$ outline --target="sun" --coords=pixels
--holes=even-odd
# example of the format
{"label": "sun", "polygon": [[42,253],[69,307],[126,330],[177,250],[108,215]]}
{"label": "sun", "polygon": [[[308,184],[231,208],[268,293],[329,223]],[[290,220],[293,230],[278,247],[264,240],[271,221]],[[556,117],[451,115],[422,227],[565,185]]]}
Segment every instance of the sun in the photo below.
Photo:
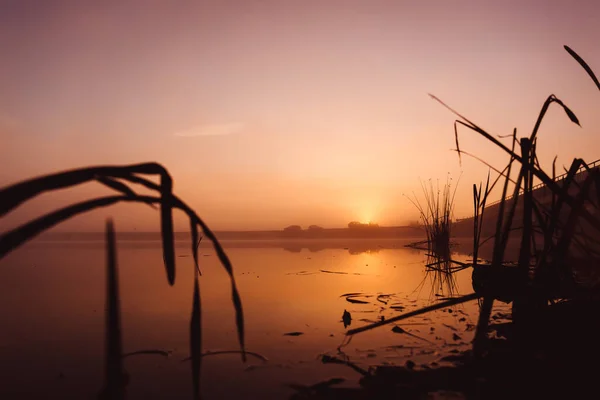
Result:
{"label": "sun", "polygon": [[372,212],[369,210],[362,210],[359,215],[360,215],[359,220],[361,223],[368,224],[372,222],[373,218]]}
{"label": "sun", "polygon": [[351,209],[353,210],[351,219],[366,225],[373,224],[378,221],[381,211],[380,207],[381,203],[379,199],[373,196],[368,196],[363,193],[350,199],[353,203]]}

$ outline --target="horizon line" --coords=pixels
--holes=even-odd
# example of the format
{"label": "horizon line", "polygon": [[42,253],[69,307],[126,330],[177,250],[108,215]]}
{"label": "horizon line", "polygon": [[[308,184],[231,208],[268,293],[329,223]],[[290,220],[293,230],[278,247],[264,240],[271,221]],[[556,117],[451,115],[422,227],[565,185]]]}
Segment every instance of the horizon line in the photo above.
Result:
{"label": "horizon line", "polygon": [[[246,229],[242,230],[230,229],[211,229],[212,232],[233,232],[237,233],[252,232],[282,232],[286,228],[280,228],[278,229]],[[92,231],[86,231],[82,230],[80,231],[72,230],[66,231],[60,230],[58,231],[49,231],[46,233],[104,233],[104,230]],[[380,225],[371,229],[392,228],[418,228],[421,226],[407,225],[394,225],[384,226]],[[143,230],[121,230],[115,232],[120,233],[159,233],[162,231],[158,230],[149,231]],[[324,230],[328,230],[351,229],[347,227],[320,227]],[[190,233],[189,229],[184,231],[174,231],[174,233]],[[308,231],[308,228],[302,228],[303,231]]]}

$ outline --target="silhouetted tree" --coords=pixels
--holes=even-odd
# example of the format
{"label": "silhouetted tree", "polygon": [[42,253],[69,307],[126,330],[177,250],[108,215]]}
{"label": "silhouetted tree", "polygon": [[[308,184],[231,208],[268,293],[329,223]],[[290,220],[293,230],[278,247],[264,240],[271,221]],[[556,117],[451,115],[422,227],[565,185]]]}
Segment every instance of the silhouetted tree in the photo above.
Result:
{"label": "silhouetted tree", "polygon": [[355,221],[353,221],[348,224],[348,228],[352,229],[363,228],[375,228],[379,227],[379,225],[375,223],[369,222],[368,224],[362,223]]}

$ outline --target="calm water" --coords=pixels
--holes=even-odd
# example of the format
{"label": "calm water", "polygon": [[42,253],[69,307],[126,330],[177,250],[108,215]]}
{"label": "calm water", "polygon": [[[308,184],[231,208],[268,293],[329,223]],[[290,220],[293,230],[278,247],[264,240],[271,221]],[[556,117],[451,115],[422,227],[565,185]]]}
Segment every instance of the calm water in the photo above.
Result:
{"label": "calm water", "polygon": [[[313,384],[332,377],[347,378],[346,386],[356,385],[360,376],[348,367],[320,363],[318,356],[323,353],[335,355],[346,330],[341,320],[344,309],[352,313],[351,329],[399,313],[390,306],[402,306],[407,311],[436,301],[446,291],[431,285],[432,276],[425,273],[426,256],[420,251],[403,248],[403,241],[342,242],[313,243],[288,243],[283,247],[276,243],[224,242],[233,265],[244,306],[248,350],[260,353],[270,360],[266,363],[252,358],[244,365],[238,355],[217,355],[204,358],[203,391],[205,398],[224,398],[236,396],[259,398],[286,398],[294,392],[286,384]],[[0,260],[0,318],[2,325],[0,332],[0,398],[94,398],[103,382],[103,352],[105,260],[103,242],[50,242],[35,240]],[[180,361],[188,356],[188,331],[192,300],[193,266],[188,242],[177,242],[177,277],[174,287],[168,286],[159,243],[154,241],[119,241],[119,258],[124,352],[157,349],[172,351],[170,357],[143,355],[127,358],[126,367],[131,377],[127,398],[191,398],[190,363]],[[435,362],[447,354],[468,348],[473,335],[471,325],[476,323],[476,302],[406,320],[401,326],[414,336],[392,332],[390,325],[355,336],[344,352],[363,367],[383,363],[402,365],[409,359],[420,365]],[[204,350],[238,350],[229,280],[211,247],[203,247],[201,258],[201,293],[203,309]],[[455,289],[459,294],[471,293],[470,269],[456,274]],[[359,297],[369,304],[350,303],[341,294],[361,292],[374,297]],[[284,336],[291,331],[303,332],[302,336]],[[377,294],[391,294],[377,301]],[[463,261],[466,256],[454,256]]]}

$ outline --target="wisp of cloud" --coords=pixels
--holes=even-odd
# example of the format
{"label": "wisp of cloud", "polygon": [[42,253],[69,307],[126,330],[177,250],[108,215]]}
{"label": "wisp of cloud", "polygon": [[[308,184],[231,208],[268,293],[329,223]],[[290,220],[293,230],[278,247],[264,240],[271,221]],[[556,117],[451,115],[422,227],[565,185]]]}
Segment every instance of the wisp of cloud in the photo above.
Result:
{"label": "wisp of cloud", "polygon": [[177,132],[173,135],[181,137],[213,136],[221,136],[228,135],[240,132],[244,128],[244,124],[239,122],[233,122],[229,123],[218,124],[208,125],[202,125],[198,126],[185,130]]}

